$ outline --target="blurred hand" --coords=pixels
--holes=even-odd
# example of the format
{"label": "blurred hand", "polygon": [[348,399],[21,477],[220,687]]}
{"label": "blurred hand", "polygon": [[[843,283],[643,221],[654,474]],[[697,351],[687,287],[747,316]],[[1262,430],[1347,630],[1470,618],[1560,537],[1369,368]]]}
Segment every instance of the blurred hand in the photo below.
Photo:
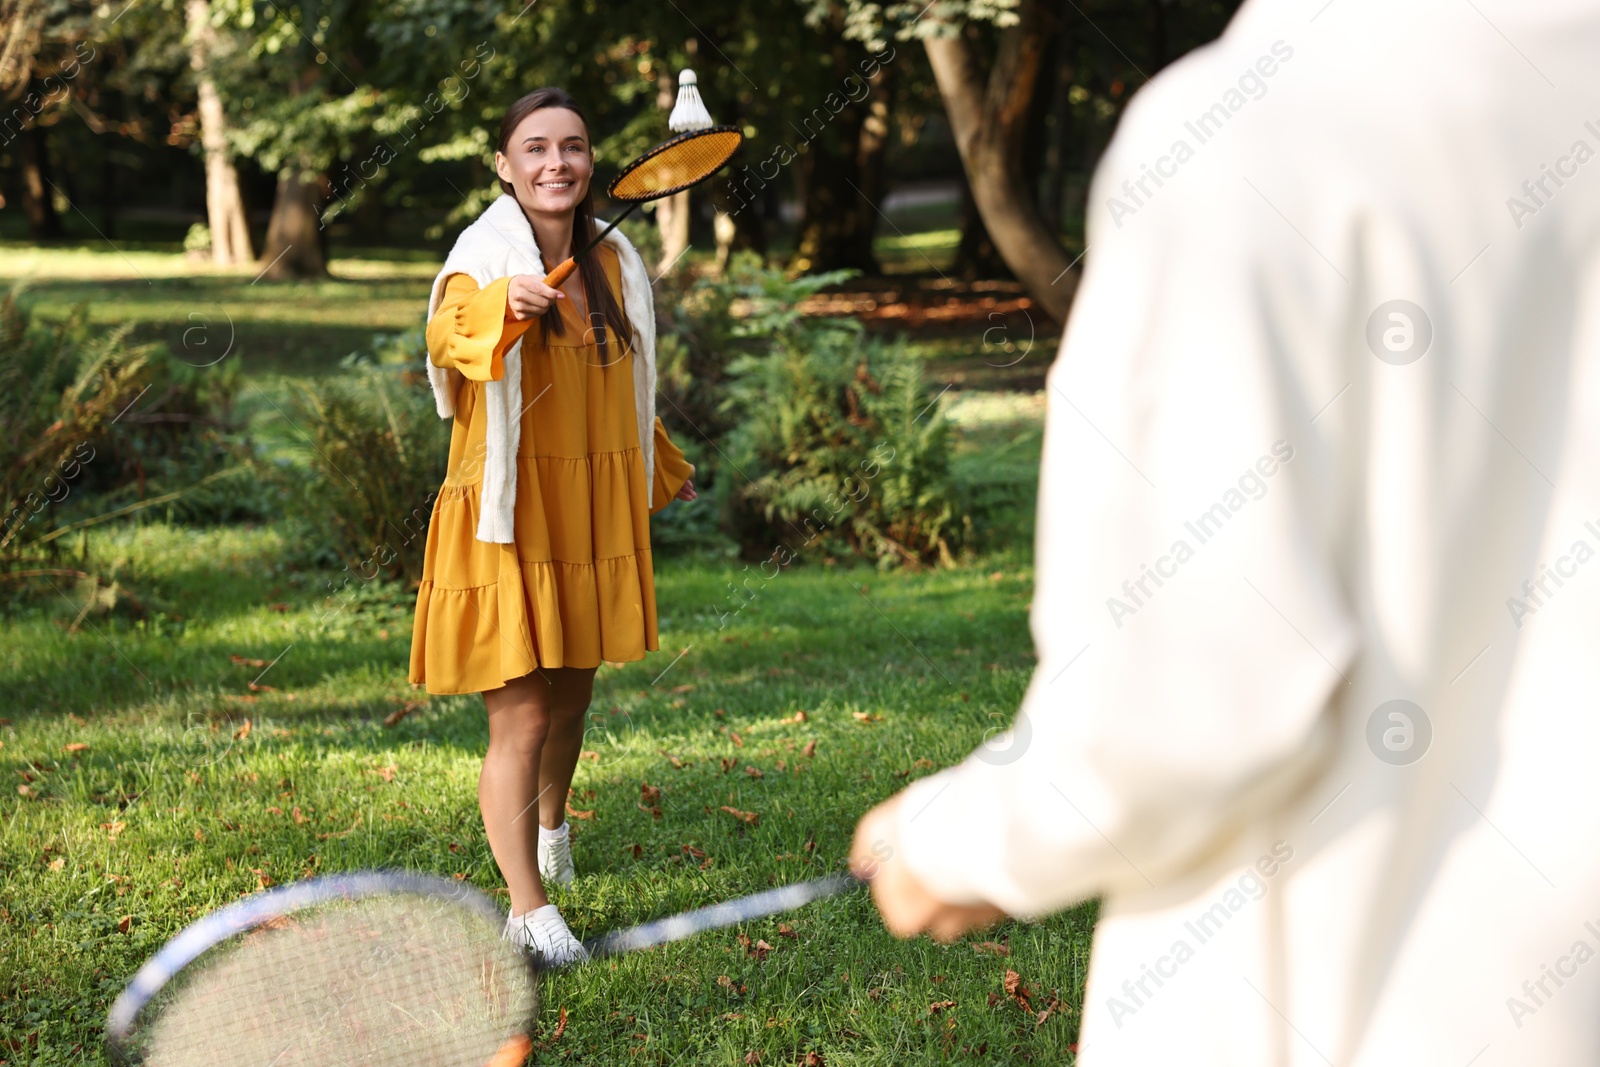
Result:
{"label": "blurred hand", "polygon": [[908,938],[927,931],[937,941],[950,942],[970,931],[988,926],[1006,917],[1004,912],[990,904],[968,905],[950,904],[934,896],[907,867],[897,854],[898,844],[896,814],[902,796],[898,794],[868,812],[858,825],[850,855],[851,870],[859,877],[869,879],[872,896],[887,929],[897,937]]}
{"label": "blurred hand", "polygon": [[692,479],[686,479],[674,499],[678,500],[689,501],[697,498],[698,494],[694,487],[693,483]]}
{"label": "blurred hand", "polygon": [[507,304],[516,320],[523,321],[543,314],[555,299],[566,299],[565,294],[531,275],[521,274],[512,277],[507,289]]}

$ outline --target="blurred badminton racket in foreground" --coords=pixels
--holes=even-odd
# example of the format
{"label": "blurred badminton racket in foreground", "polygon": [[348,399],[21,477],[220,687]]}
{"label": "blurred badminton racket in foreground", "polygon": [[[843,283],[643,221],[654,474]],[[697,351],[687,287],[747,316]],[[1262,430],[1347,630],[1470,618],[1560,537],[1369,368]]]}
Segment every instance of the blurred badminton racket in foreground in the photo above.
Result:
{"label": "blurred badminton racket in foreground", "polygon": [[[500,936],[505,916],[490,898],[461,882],[401,871],[361,871],[315,878],[260,893],[205,916],[180,932],[141,968],[110,1010],[107,1027],[108,1054],[114,1064],[180,1067],[225,1061],[234,1067],[420,1064],[429,1067],[517,1067],[528,1055],[537,1014],[540,961]],[[638,950],[788,910],[866,884],[851,874],[836,874],[724,902],[604,935],[585,944],[593,959]]]}

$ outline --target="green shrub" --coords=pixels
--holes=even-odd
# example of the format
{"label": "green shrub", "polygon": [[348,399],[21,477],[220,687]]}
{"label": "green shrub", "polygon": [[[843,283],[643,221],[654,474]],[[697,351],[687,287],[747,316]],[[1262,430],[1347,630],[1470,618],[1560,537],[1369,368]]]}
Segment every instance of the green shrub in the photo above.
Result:
{"label": "green shrub", "polygon": [[882,565],[951,562],[963,529],[950,476],[949,429],[925,383],[920,362],[908,352],[903,337],[888,341],[868,336],[854,319],[803,316],[796,307],[805,296],[839,279],[845,272],[788,280],[780,271],[755,269],[741,283],[744,316],[735,332],[764,342],[761,352],[740,357],[729,366],[725,409],[735,421],[728,448],[730,470],[721,471],[720,493],[729,530],[748,555],[766,557],[784,545],[794,552],[814,543],[829,552],[848,552],[876,559]]}
{"label": "green shrub", "polygon": [[354,353],[341,360],[342,373],[321,380],[296,383],[289,414],[311,437],[305,467],[284,474],[297,513],[316,541],[309,554],[315,559],[318,547],[367,581],[375,577],[404,578],[413,587],[420,579],[431,506],[446,473],[451,422],[438,418],[432,396],[416,366],[426,357],[423,330],[415,329],[396,334],[377,334],[370,353]]}
{"label": "green shrub", "polygon": [[204,367],[189,365],[158,345],[148,355],[145,390],[97,445],[97,461],[86,470],[81,489],[94,495],[93,506],[104,511],[160,497],[169,497],[163,511],[171,520],[194,523],[266,520],[281,510],[281,499],[256,465],[254,448],[234,407],[242,383],[241,364],[235,360]]}
{"label": "green shrub", "polygon": [[15,288],[0,301],[0,562],[8,563],[27,556],[54,555],[60,531],[47,513],[69,496],[89,465],[98,459],[96,446],[123,410],[148,383],[151,345],[130,346],[125,343],[129,325],[107,330],[90,328],[88,304],[77,305],[63,322],[52,327],[33,327],[26,312],[17,306]]}

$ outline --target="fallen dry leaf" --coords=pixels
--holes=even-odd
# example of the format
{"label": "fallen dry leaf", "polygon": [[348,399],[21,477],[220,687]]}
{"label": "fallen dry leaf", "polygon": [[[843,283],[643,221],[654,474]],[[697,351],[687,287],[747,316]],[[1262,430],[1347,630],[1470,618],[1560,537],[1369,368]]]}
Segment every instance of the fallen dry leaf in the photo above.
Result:
{"label": "fallen dry leaf", "polygon": [[721,772],[726,773],[737,765],[737,760],[732,758],[720,758]]}
{"label": "fallen dry leaf", "polygon": [[774,947],[764,940],[757,940],[749,950],[750,954],[754,956],[759,961],[764,960],[766,956]]}
{"label": "fallen dry leaf", "polygon": [[882,716],[875,713],[863,712],[852,712],[852,717],[857,721],[863,723],[868,723],[882,721]]}
{"label": "fallen dry leaf", "polygon": [[87,743],[79,742],[72,742],[63,746],[63,750],[68,753],[74,753],[84,751],[90,747]]}
{"label": "fallen dry leaf", "polygon": [[371,768],[371,773],[377,774],[387,782],[393,782],[395,774],[395,767],[386,765],[379,767]]}
{"label": "fallen dry leaf", "polygon": [[595,817],[595,812],[591,810],[584,811],[576,809],[572,806],[569,799],[566,805],[566,811],[568,816],[581,820],[593,820]]}
{"label": "fallen dry leaf", "polygon": [[407,715],[423,706],[421,701],[410,701],[387,715],[383,721],[384,727],[393,727]]}
{"label": "fallen dry leaf", "polygon": [[250,734],[252,727],[251,719],[245,719],[241,726],[236,729],[232,735],[235,740],[241,740],[245,738]]}
{"label": "fallen dry leaf", "polygon": [[1004,992],[1020,1006],[1031,1013],[1035,1012],[1030,999],[1034,994],[1023,981],[1019,973],[1014,970],[1008,969],[1005,973],[1003,984]]}
{"label": "fallen dry leaf", "polygon": [[947,1009],[953,1008],[957,1006],[956,1000],[943,1000],[929,1004],[929,1010],[930,1014],[937,1014]]}
{"label": "fallen dry leaf", "polygon": [[974,942],[972,946],[975,952],[979,954],[990,954],[998,956],[1008,956],[1010,951],[1008,946],[992,941]]}
{"label": "fallen dry leaf", "polygon": [[661,791],[659,787],[653,786],[647,783],[641,783],[641,800],[647,804],[653,804],[659,799]]}
{"label": "fallen dry leaf", "polygon": [[246,686],[253,692],[273,692],[277,691],[276,687],[251,681]]}
{"label": "fallen dry leaf", "polygon": [[682,844],[681,848],[683,852],[698,860],[705,859],[707,854],[703,851],[688,844]]}
{"label": "fallen dry leaf", "polygon": [[741,736],[736,732],[730,731],[728,735],[733,744],[737,747],[743,747],[744,742]]}
{"label": "fallen dry leaf", "polygon": [[567,1010],[564,1006],[559,1009],[559,1015],[557,1025],[548,1038],[541,1040],[541,1045],[547,1046],[554,1043],[563,1035],[567,1025]]}
{"label": "fallen dry leaf", "polygon": [[804,710],[797,710],[794,714],[788,721],[795,723],[803,723],[808,721],[808,713]]}
{"label": "fallen dry leaf", "polygon": [[759,819],[759,813],[742,811],[727,805],[724,805],[719,809],[730,814],[752,826],[758,825]]}
{"label": "fallen dry leaf", "polygon": [[250,658],[237,655],[230,655],[229,657],[232,662],[236,664],[256,668],[264,668],[269,666],[269,661],[262,659]]}
{"label": "fallen dry leaf", "polygon": [[621,846],[623,851],[631,853],[635,859],[639,859],[642,855],[643,849],[640,844],[635,843]]}
{"label": "fallen dry leaf", "polygon": [[648,806],[642,802],[635,805],[641,810],[650,813],[653,819],[658,820],[662,819],[662,812],[658,806]]}
{"label": "fallen dry leaf", "polygon": [[798,935],[792,927],[786,923],[779,923],[777,931],[780,936],[787,937],[793,939],[798,939]]}
{"label": "fallen dry leaf", "polygon": [[130,930],[132,923],[132,915],[125,915],[120,918],[117,924],[117,932],[126,934]]}
{"label": "fallen dry leaf", "polygon": [[50,871],[57,872],[63,870],[65,863],[64,858],[58,857],[50,862],[48,866]]}
{"label": "fallen dry leaf", "polygon": [[597,762],[600,760],[600,754],[595,751],[584,751],[580,753],[580,760],[587,760]]}
{"label": "fallen dry leaf", "polygon": [[752,778],[760,779],[764,776],[763,772],[758,768],[752,765],[750,766],[746,766],[745,773]]}
{"label": "fallen dry leaf", "polygon": [[[748,1067],[761,1064],[761,1053],[757,1050],[749,1050],[742,1061]],[[736,1013],[727,1013],[724,1018],[732,1017],[738,1018],[743,1017]]]}
{"label": "fallen dry leaf", "polygon": [[814,739],[806,744],[802,750],[802,756],[809,758],[814,757],[817,743]]}
{"label": "fallen dry leaf", "polygon": [[675,686],[670,691],[674,694],[680,694],[689,692],[697,688],[697,683],[687,683]]}
{"label": "fallen dry leaf", "polygon": [[326,840],[332,838],[342,838],[360,827],[363,818],[358,814],[351,826],[344,830],[319,833],[317,836],[318,840]]}

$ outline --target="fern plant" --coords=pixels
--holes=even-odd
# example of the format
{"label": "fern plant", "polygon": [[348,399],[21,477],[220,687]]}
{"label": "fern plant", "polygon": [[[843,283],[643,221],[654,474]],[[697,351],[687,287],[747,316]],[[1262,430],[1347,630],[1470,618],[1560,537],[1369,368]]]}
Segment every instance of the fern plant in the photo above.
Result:
{"label": "fern plant", "polygon": [[147,383],[151,345],[127,346],[127,324],[106,331],[90,329],[88,303],[77,305],[63,322],[52,327],[34,327],[27,312],[17,305],[15,288],[0,300],[0,565],[49,553],[64,529],[52,527],[51,512],[71,494],[86,465],[97,459],[96,444]]}
{"label": "fern plant", "polygon": [[734,415],[725,503],[731,531],[749,555],[765,556],[786,546],[792,552],[820,544],[827,551],[864,555],[884,565],[952,562],[961,529],[949,469],[949,428],[928,390],[919,361],[908,351],[903,336],[890,341],[868,335],[851,319],[802,316],[795,305],[814,288],[769,273],[753,295],[744,329],[768,340],[764,351],[739,358],[731,365],[725,409]]}

